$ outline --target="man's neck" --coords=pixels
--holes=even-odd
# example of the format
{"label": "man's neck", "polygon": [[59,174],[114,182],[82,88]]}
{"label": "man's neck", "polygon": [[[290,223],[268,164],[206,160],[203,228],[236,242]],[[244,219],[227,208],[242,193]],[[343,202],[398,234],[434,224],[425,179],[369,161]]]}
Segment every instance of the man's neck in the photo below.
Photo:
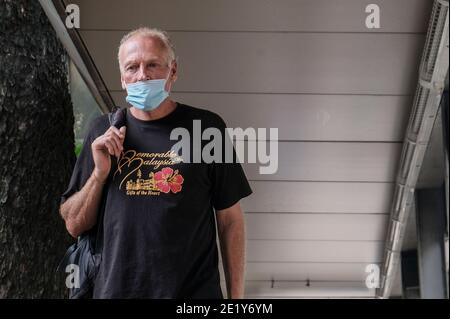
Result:
{"label": "man's neck", "polygon": [[177,103],[173,101],[168,98],[159,106],[155,109],[151,111],[146,111],[140,110],[134,107],[130,107],[130,111],[134,117],[140,120],[147,121],[156,120],[164,117],[171,113],[177,107]]}

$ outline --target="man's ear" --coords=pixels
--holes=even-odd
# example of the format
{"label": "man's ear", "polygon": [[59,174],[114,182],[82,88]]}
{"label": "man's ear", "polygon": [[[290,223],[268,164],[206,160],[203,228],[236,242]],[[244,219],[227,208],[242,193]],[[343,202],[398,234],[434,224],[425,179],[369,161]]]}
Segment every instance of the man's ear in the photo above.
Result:
{"label": "man's ear", "polygon": [[175,60],[174,59],[173,64],[171,72],[172,72],[171,77],[174,83],[176,81],[178,77],[177,68],[177,61]]}

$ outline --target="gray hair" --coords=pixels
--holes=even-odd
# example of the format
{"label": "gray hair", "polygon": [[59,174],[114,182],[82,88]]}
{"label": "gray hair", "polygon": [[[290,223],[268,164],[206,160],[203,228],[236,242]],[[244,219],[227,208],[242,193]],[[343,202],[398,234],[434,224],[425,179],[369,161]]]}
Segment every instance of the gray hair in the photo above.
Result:
{"label": "gray hair", "polygon": [[119,47],[118,52],[118,59],[121,72],[122,70],[122,66],[120,62],[120,53],[122,45],[131,38],[137,35],[141,35],[141,36],[154,38],[158,39],[165,48],[167,53],[167,63],[169,64],[176,60],[175,51],[174,46],[166,32],[156,28],[142,27],[131,31],[122,37]]}

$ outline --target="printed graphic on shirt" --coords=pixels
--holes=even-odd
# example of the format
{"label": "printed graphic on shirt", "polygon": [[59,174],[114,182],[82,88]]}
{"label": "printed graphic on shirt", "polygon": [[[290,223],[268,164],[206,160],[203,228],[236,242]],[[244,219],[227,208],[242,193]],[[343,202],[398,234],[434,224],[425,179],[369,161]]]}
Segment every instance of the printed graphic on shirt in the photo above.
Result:
{"label": "printed graphic on shirt", "polygon": [[122,154],[117,163],[117,168],[114,174],[113,179],[117,176],[120,180],[119,189],[125,191],[128,196],[160,195],[161,193],[177,193],[181,191],[184,180],[178,169],[174,170],[171,166],[182,162],[182,158],[177,153],[172,150],[164,153],[152,153],[138,152],[134,150],[128,150]]}

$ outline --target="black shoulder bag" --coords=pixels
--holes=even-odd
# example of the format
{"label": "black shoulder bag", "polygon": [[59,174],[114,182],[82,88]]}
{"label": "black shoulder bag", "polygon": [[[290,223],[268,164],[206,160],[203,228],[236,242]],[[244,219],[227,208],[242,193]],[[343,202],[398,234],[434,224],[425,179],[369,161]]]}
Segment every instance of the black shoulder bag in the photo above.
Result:
{"label": "black shoulder bag", "polygon": [[[105,186],[103,189],[101,201],[96,224],[92,229],[79,236],[77,242],[70,246],[66,252],[63,258],[58,266],[57,270],[73,276],[74,281],[70,280],[69,295],[69,299],[84,299],[92,297],[94,282],[100,266],[103,244],[103,222],[104,212],[106,201],[107,189]],[[108,114],[110,125],[119,128],[126,125],[126,108],[120,108],[115,111]],[[111,177],[111,173],[107,180],[107,184]]]}

